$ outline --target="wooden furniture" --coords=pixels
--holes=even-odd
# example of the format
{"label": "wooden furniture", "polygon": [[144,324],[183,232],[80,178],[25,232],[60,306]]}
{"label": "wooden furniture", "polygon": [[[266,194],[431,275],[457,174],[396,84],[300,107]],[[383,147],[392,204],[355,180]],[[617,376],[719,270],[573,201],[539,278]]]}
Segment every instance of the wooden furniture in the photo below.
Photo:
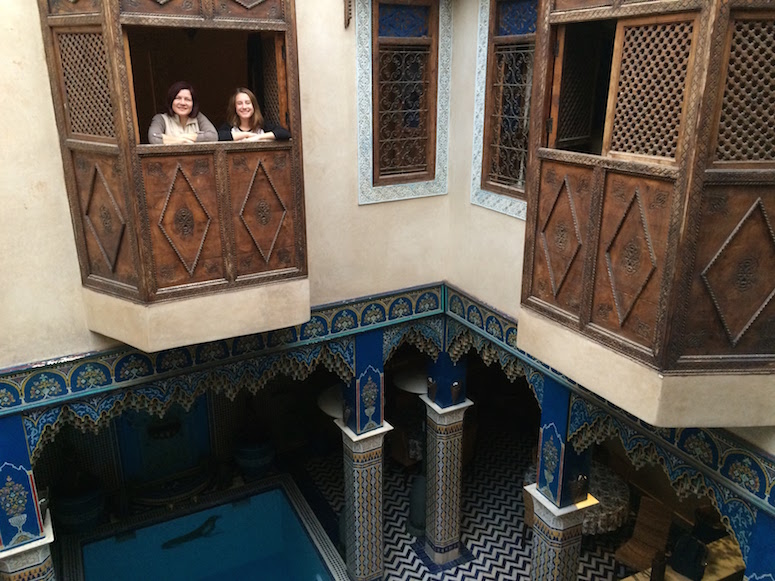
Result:
{"label": "wooden furniture", "polygon": [[632,537],[621,546],[615,553],[615,560],[633,569],[642,570],[650,566],[656,554],[665,550],[672,519],[672,512],[661,503],[649,497],[645,496],[641,498],[635,526]]}
{"label": "wooden furniture", "polygon": [[[745,566],[739,546],[733,537],[728,536],[708,544],[708,563],[701,581],[742,581],[744,577]],[[624,579],[623,581],[650,581],[651,567]],[[686,577],[677,573],[668,565],[665,572],[665,581],[689,581]]]}

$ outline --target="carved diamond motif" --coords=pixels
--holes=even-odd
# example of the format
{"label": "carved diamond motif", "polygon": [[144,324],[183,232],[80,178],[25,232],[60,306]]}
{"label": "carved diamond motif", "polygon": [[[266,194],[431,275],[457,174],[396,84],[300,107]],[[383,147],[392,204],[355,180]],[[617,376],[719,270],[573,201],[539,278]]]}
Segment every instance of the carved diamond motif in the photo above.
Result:
{"label": "carved diamond motif", "polygon": [[287,213],[287,208],[280,197],[262,161],[259,161],[255,169],[243,203],[239,213],[240,217],[256,247],[266,263],[268,263]]}
{"label": "carved diamond motif", "polygon": [[606,249],[605,257],[611,287],[618,316],[620,327],[623,325],[656,269],[656,259],[639,189],[637,187]]}
{"label": "carved diamond motif", "polygon": [[750,208],[703,271],[701,275],[732,346],[736,345],[756,320],[775,295],[775,235],[763,202],[760,197]]}
{"label": "carved diamond motif", "polygon": [[115,265],[125,229],[125,221],[118,205],[109,187],[99,166],[95,164],[92,173],[88,199],[86,204],[85,221],[96,241],[102,255],[111,272],[115,270]]}
{"label": "carved diamond motif", "polygon": [[233,0],[237,3],[241,5],[247,9],[251,9],[260,4],[264,2],[266,0]]}
{"label": "carved diamond motif", "polygon": [[158,222],[159,227],[191,277],[193,276],[202,251],[211,222],[211,218],[209,214],[180,164],[178,164],[161,213]]}
{"label": "carved diamond motif", "polygon": [[577,255],[582,244],[575,207],[568,177],[566,176],[561,183],[552,206],[541,231],[541,240],[548,267],[554,298],[557,296]]}

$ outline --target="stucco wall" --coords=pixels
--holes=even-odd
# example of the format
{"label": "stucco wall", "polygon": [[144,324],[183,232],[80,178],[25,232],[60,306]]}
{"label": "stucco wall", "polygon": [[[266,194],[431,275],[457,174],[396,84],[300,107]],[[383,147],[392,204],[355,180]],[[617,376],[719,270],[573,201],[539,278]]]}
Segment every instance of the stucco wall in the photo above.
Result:
{"label": "stucco wall", "polygon": [[446,196],[358,206],[357,178],[356,45],[354,21],[345,31],[341,0],[296,0],[303,130],[305,186],[310,281],[313,305],[442,280],[445,276],[445,245],[449,229],[448,203]]}
{"label": "stucco wall", "polygon": [[107,347],[114,342],[87,330],[81,298],[80,275],[66,194],[58,139],[44,54],[37,3],[32,1],[13,1],[0,4],[0,157],[0,307],[0,368]]}
{"label": "stucco wall", "polygon": [[482,146],[473,142],[474,104],[479,1],[457,0],[454,4],[454,26],[451,116],[450,179],[449,201],[450,207],[450,229],[446,280],[511,317],[519,318],[520,292],[525,224],[523,220],[470,204],[471,185],[472,148]]}

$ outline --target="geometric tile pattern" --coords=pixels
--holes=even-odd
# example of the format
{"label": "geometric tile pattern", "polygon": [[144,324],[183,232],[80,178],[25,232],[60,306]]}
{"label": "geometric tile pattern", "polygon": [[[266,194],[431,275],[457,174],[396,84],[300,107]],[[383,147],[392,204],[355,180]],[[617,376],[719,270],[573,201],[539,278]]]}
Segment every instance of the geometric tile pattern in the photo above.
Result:
{"label": "geometric tile pattern", "polygon": [[582,527],[580,523],[564,530],[555,529],[543,520],[538,503],[534,501],[535,513],[533,531],[532,578],[544,580],[573,581],[577,578],[578,561],[580,553],[582,534]]}
{"label": "geometric tile pattern", "polygon": [[426,469],[427,486],[426,499],[426,541],[430,549],[436,553],[437,560],[448,561],[457,557],[460,545],[460,520],[463,420],[450,425],[438,425],[429,416],[426,421],[427,452]]}
{"label": "geometric tile pattern", "polygon": [[22,553],[0,562],[0,581],[55,581],[55,572],[48,544],[37,549],[28,552]]}
{"label": "geometric tile pattern", "polygon": [[382,494],[383,467],[382,436],[376,438],[378,447],[374,449],[362,452],[353,451],[349,446],[349,441],[344,447],[344,496],[346,500],[342,516],[345,520],[345,538],[347,569],[352,580],[365,581],[383,578]]}

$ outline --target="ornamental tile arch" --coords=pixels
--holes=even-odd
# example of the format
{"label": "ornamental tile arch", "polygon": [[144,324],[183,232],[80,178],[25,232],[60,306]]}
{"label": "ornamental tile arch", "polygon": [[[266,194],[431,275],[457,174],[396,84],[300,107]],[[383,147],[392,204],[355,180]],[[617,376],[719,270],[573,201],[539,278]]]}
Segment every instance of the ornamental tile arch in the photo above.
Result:
{"label": "ornamental tile arch", "polygon": [[760,510],[773,511],[772,489],[775,484],[775,459],[764,454],[756,455],[728,432],[716,429],[682,428],[673,429],[655,428],[601,400],[588,398],[574,393],[572,397],[569,433],[569,439],[578,452],[594,444],[617,436],[636,469],[648,465],[660,465],[680,498],[692,495],[709,497],[721,514],[725,525],[737,538],[744,560],[748,557],[752,532]]}
{"label": "ornamental tile arch", "polygon": [[372,73],[372,0],[355,0],[356,46],[356,87],[358,138],[358,175],[359,205],[447,194],[448,177],[449,121],[451,86],[452,42],[452,0],[439,0],[439,24],[436,141],[436,171],[434,180],[413,183],[373,187],[373,126]]}

